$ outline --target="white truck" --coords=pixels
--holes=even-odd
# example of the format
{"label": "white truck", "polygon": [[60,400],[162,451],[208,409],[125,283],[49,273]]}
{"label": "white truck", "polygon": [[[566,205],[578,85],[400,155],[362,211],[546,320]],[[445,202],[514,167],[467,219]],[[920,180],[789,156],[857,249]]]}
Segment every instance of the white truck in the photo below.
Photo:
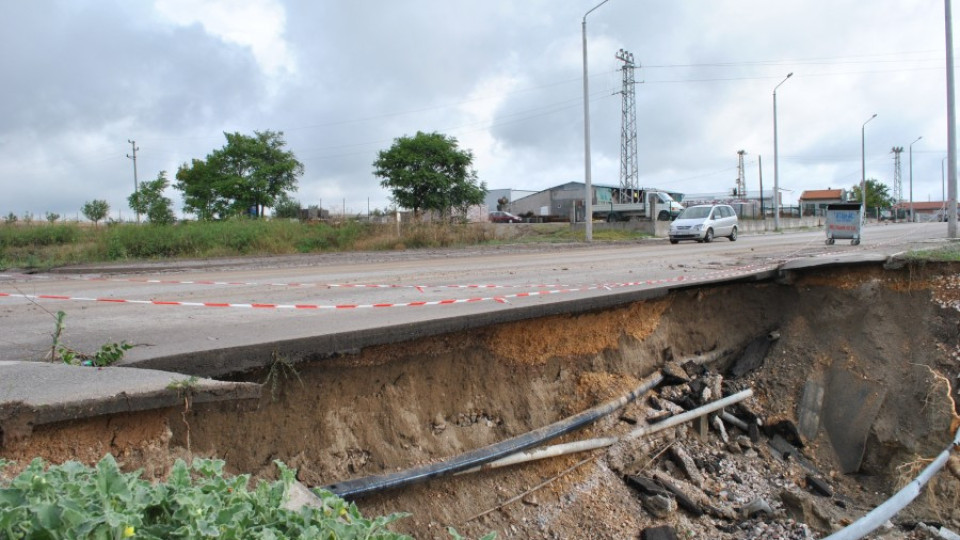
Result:
{"label": "white truck", "polygon": [[683,206],[679,203],[667,192],[659,189],[649,188],[631,189],[600,187],[594,187],[593,218],[604,220],[608,222],[648,220],[669,221],[673,219],[683,210]]}

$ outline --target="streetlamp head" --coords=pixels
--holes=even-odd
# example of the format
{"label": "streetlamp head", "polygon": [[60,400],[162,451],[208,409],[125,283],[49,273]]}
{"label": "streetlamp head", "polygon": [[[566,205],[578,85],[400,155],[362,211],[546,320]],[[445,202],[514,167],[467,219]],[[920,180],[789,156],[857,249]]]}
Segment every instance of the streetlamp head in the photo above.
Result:
{"label": "streetlamp head", "polygon": [[788,78],[792,77],[793,73],[794,72],[791,72],[785,77]]}
{"label": "streetlamp head", "polygon": [[877,117],[877,113],[874,113],[871,118],[871,119]]}

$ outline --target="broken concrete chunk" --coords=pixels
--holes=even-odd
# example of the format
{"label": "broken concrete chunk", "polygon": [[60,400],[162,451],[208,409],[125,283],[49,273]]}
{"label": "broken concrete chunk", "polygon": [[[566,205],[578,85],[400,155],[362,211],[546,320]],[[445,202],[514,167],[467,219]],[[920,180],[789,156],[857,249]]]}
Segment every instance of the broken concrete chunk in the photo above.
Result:
{"label": "broken concrete chunk", "polygon": [[659,494],[662,495],[669,495],[669,492],[662,486],[652,479],[635,475],[629,475],[625,477],[626,484],[642,494],[653,495]]}
{"label": "broken concrete chunk", "polygon": [[668,411],[672,414],[680,414],[686,411],[684,409],[673,402],[667,399],[660,399],[653,395],[650,400],[651,404],[658,409]]}
{"label": "broken concrete chunk", "polygon": [[836,524],[840,518],[839,514],[831,507],[822,507],[813,496],[801,491],[784,490],[779,494],[787,515],[791,518],[804,523],[823,533],[830,533],[841,528]]}
{"label": "broken concrete chunk", "polygon": [[694,499],[675,484],[666,480],[661,475],[659,482],[675,499],[679,507],[688,512],[695,517],[699,517],[703,515],[704,511]]}
{"label": "broken concrete chunk", "polygon": [[284,496],[281,504],[281,508],[292,511],[299,511],[305,507],[310,507],[320,509],[324,507],[323,501],[314,493],[308,488],[298,481],[294,481],[289,487]]}
{"label": "broken concrete chunk", "polygon": [[684,369],[679,365],[675,363],[667,363],[661,370],[661,372],[664,376],[664,385],[672,385],[686,383],[690,380],[690,377]]}
{"label": "broken concrete chunk", "polygon": [[719,435],[721,439],[725,444],[730,442],[726,429],[722,420],[719,416],[713,416],[711,420],[712,425]]}
{"label": "broken concrete chunk", "polygon": [[811,489],[815,493],[827,497],[832,497],[833,493],[829,484],[823,479],[811,474],[806,474],[806,481],[807,487]]}
{"label": "broken concrete chunk", "polygon": [[749,519],[762,515],[767,516],[772,516],[774,513],[772,506],[767,502],[761,498],[755,498],[743,507],[741,509],[742,518]]}
{"label": "broken concrete chunk", "polygon": [[808,379],[804,386],[803,392],[800,403],[798,407],[799,431],[806,441],[813,441],[817,436],[820,425],[820,419],[824,398],[824,388],[822,382],[814,379]]}
{"label": "broken concrete chunk", "polygon": [[682,445],[677,444],[670,447],[669,453],[672,459],[683,471],[693,484],[702,488],[704,479],[692,458]]}
{"label": "broken concrete chunk", "polygon": [[661,389],[660,393],[660,397],[664,399],[669,400],[676,403],[684,399],[692,391],[688,384],[681,384],[683,385],[668,386]]}
{"label": "broken concrete chunk", "polygon": [[677,503],[673,498],[667,495],[649,495],[641,494],[641,501],[644,508],[653,516],[659,518],[666,518],[676,512],[677,508]]}

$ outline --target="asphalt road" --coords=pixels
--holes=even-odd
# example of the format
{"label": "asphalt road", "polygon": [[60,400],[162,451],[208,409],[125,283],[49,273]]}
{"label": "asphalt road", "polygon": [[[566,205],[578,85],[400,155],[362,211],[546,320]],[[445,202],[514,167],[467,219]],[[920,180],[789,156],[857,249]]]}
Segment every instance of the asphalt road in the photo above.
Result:
{"label": "asphalt road", "polygon": [[[104,343],[125,341],[137,345],[127,353],[127,362],[149,365],[155,359],[215,356],[220,364],[229,363],[248,350],[315,348],[322,353],[349,350],[354,346],[338,336],[366,336],[360,343],[415,337],[420,326],[435,332],[466,328],[471,318],[487,323],[560,311],[584,303],[602,307],[605,297],[704,280],[723,279],[743,273],[768,271],[787,261],[840,261],[882,256],[939,245],[946,241],[946,223],[873,225],[864,228],[862,244],[854,247],[844,240],[828,247],[823,231],[742,236],[735,242],[720,238],[711,244],[683,243],[672,246],[664,239],[618,244],[501,247],[363,254],[332,254],[286,258],[212,261],[75,269],[76,273],[0,274],[0,360],[41,360],[49,353],[56,311],[67,313],[61,342],[75,349],[92,353]],[[392,327],[392,337],[377,337]]]}

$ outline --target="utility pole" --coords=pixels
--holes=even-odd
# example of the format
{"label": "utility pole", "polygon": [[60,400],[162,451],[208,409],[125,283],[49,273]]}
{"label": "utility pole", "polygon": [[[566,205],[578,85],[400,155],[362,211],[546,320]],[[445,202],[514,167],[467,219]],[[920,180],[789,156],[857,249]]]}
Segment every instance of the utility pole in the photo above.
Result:
{"label": "utility pole", "polygon": [[614,57],[624,63],[622,70],[622,92],[621,152],[620,175],[621,198],[625,195],[629,196],[630,200],[623,200],[619,202],[634,202],[634,198],[639,187],[638,176],[638,156],[635,100],[634,55],[621,48]]}
{"label": "utility pole", "polygon": [[765,220],[765,214],[764,201],[763,188],[762,165],[762,156],[758,155],[758,169],[760,193],[759,195],[760,201],[761,219]]}
{"label": "utility pole", "polygon": [[[893,147],[891,151],[894,155],[894,176],[893,197],[895,205],[899,205],[903,201],[902,185],[901,166],[900,155],[904,150],[902,146],[900,147]],[[894,210],[893,220],[896,221],[899,208]]]}
{"label": "utility pole", "polygon": [[957,156],[956,120],[954,86],[954,60],[951,0],[944,0],[945,20],[946,61],[947,82],[946,86],[947,100],[947,139],[948,149],[947,172],[947,197],[948,229],[947,234],[948,238],[958,238],[958,233],[957,227],[958,223],[957,215],[958,209],[957,202],[958,192],[957,179]]}
{"label": "utility pole", "polygon": [[[131,140],[128,140],[132,147],[132,154],[126,154],[128,158],[132,159],[133,162],[135,195],[135,199],[139,204],[138,193],[137,163],[137,152],[139,149],[136,145],[135,141]],[[136,221],[139,225],[140,221],[140,215],[139,210],[135,208],[136,214]]]}

